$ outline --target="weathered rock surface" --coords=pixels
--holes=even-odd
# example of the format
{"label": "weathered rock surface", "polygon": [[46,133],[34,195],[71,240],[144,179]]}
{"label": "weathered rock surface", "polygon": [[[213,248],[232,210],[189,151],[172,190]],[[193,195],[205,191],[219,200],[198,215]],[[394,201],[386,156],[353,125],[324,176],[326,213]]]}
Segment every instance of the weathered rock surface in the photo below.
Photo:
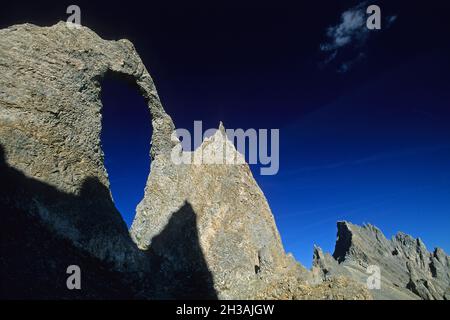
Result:
{"label": "weathered rock surface", "polygon": [[[200,147],[193,152],[183,152],[180,144],[174,136],[174,141],[178,143],[173,152],[185,153],[179,157],[190,157],[192,164],[175,164],[170,154],[160,154],[153,160],[143,200],[138,206],[136,216],[131,229],[131,235],[141,249],[151,248],[173,266],[172,259],[165,248],[154,244],[153,240],[167,225],[173,214],[187,206],[196,218],[200,246],[208,266],[214,278],[215,289],[220,298],[246,298],[248,293],[243,296],[242,283],[249,283],[253,278],[267,277],[284,271],[287,266],[285,253],[268,203],[253,177],[249,167],[226,136],[225,130],[222,125],[213,136],[206,139]],[[226,159],[237,159],[236,164],[225,164]],[[181,241],[177,246],[187,245]],[[184,265],[180,262],[175,264]]]}
{"label": "weathered rock surface", "polygon": [[100,143],[101,117],[100,87],[99,80],[109,71],[134,80],[148,101],[153,120],[154,133],[153,154],[170,147],[170,135],[173,129],[172,121],[162,108],[152,81],[132,44],[128,40],[106,41],[87,28],[69,29],[65,23],[61,22],[51,27],[39,27],[28,24],[11,27],[0,31],[0,107],[0,143],[4,150],[5,160],[9,165],[30,177],[47,184],[64,194],[73,195],[73,199],[57,195],[50,198],[47,193],[34,193],[28,201],[18,199],[16,205],[27,211],[32,212],[57,234],[72,241],[74,245],[101,259],[115,264],[118,269],[130,268],[130,261],[139,260],[139,252],[129,237],[126,226],[114,206],[109,195],[109,183],[103,161],[103,155]]}
{"label": "weathered rock surface", "polygon": [[[88,28],[70,29],[62,22],[50,27],[40,27],[28,24],[14,26],[0,31],[0,246],[0,298],[128,298],[151,299],[200,298],[283,299],[370,299],[371,295],[364,285],[349,278],[363,275],[346,266],[346,261],[378,260],[378,256],[369,254],[366,260],[366,250],[373,250],[374,241],[371,233],[352,231],[350,239],[337,247],[335,259],[316,250],[315,269],[308,271],[285,252],[269,206],[243,158],[225,136],[223,125],[194,152],[184,152],[174,133],[174,124],[161,105],[153,81],[131,43],[127,40],[105,41]],[[151,153],[152,162],[144,197],[137,209],[135,221],[129,232],[112,200],[100,142],[101,119],[100,80],[110,71],[136,84],[146,99],[151,113],[153,130]],[[397,290],[407,297],[438,298],[448,286],[448,257],[439,249],[430,257],[424,247],[410,245],[408,238],[399,236],[396,247],[383,240],[378,250],[399,250],[397,256],[411,257],[408,268],[398,281],[396,273],[404,267],[400,262],[392,270],[396,276],[389,281],[402,287]],[[82,291],[71,291],[66,288],[66,267],[77,264],[82,270]],[[178,164],[171,158],[175,155],[193,159],[193,164]],[[223,158],[236,160],[236,164],[213,164]],[[349,233],[342,230],[342,240]]]}
{"label": "weathered rock surface", "polygon": [[[0,116],[1,190],[0,194],[2,238],[0,260],[2,275],[2,295],[17,296],[10,291],[23,285],[27,290],[15,293],[20,296],[61,297],[124,296],[107,293],[133,291],[124,289],[133,281],[141,283],[142,275],[151,271],[148,253],[138,250],[129,235],[126,225],[112,202],[100,142],[101,116],[100,87],[99,80],[108,72],[114,72],[134,81],[147,99],[153,119],[154,135],[153,153],[170,147],[170,134],[174,128],[169,116],[163,110],[151,79],[132,44],[128,40],[106,41],[87,28],[70,29],[62,22],[50,27],[40,27],[28,24],[14,26],[0,31]],[[64,282],[56,281],[66,278],[65,270],[70,263],[84,266],[85,278],[92,280],[81,293],[69,293]],[[109,285],[105,282],[103,288],[96,290],[95,279],[109,273],[124,272],[128,275]],[[120,283],[125,278],[127,286]],[[26,228],[17,222],[22,221]]]}
{"label": "weathered rock surface", "polygon": [[[110,278],[110,292],[128,292],[131,296],[147,298],[216,298],[226,286],[238,286],[237,281],[256,274],[256,269],[275,271],[283,267],[284,251],[267,203],[246,166],[239,170],[222,167],[195,168],[187,166],[175,167],[170,160],[170,153],[177,142],[171,138],[175,126],[162,107],[151,78],[131,43],[127,40],[105,41],[87,28],[69,28],[63,22],[51,27],[39,27],[29,24],[14,26],[0,31],[0,115],[2,236],[0,264],[2,275],[2,296],[20,296],[20,290],[8,295],[9,288],[29,288],[23,297],[71,297],[75,294],[65,294],[65,265],[78,264],[87,272],[85,279]],[[101,118],[100,79],[108,72],[112,72],[136,83],[147,100],[151,112],[153,129],[151,155],[153,169],[141,209],[156,208],[161,212],[152,211],[150,224],[155,232],[133,233],[133,239],[141,238],[136,246],[112,201],[100,143]],[[102,293],[103,287],[89,292],[84,297],[121,295]],[[235,288],[220,297],[236,297],[239,291]],[[146,218],[139,215],[142,230],[147,231]],[[151,235],[152,246],[144,242]],[[255,225],[254,229],[246,227],[251,222]],[[41,295],[42,287],[46,288],[46,295]],[[54,281],[59,284],[51,290]],[[242,221],[235,218],[242,214]],[[261,219],[256,215],[261,210]]]}
{"label": "weathered rock surface", "polygon": [[314,251],[313,273],[323,279],[332,278],[336,276],[346,276],[365,284],[370,275],[367,271],[368,266],[375,266],[379,267],[381,278],[381,289],[372,289],[371,292],[375,299],[448,299],[450,290],[450,257],[445,254],[442,249],[436,248],[433,252],[429,252],[422,241],[400,232],[389,241],[378,228],[369,224],[360,227],[347,222],[337,222],[338,229],[336,245],[333,255],[323,253],[321,249],[316,247]]}
{"label": "weathered rock surface", "polygon": [[294,300],[372,300],[372,296],[369,290],[364,285],[354,281],[346,276],[339,276],[330,278],[313,285],[306,283],[301,279],[281,277],[278,281],[272,282],[263,286],[259,285],[255,299]]}

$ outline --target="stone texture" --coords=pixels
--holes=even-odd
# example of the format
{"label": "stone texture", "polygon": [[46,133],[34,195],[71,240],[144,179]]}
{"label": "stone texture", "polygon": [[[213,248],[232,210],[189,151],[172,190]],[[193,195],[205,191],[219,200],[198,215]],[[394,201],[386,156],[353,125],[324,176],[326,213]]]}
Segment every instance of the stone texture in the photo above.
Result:
{"label": "stone texture", "polygon": [[[143,283],[152,266],[148,253],[137,249],[130,237],[126,225],[112,202],[100,142],[101,119],[100,80],[109,71],[133,80],[147,99],[153,119],[154,132],[152,154],[170,147],[170,134],[173,129],[172,121],[162,108],[152,81],[132,44],[128,40],[106,41],[87,28],[71,29],[61,22],[51,27],[40,27],[28,24],[14,26],[0,31],[0,170],[1,242],[0,264],[2,273],[1,296],[14,297],[65,298],[120,297],[139,296],[142,287],[133,287],[132,283]],[[71,264],[83,266],[86,290],[79,293],[65,289],[66,267]],[[101,285],[95,281],[106,278]]]}
{"label": "stone texture", "polygon": [[256,295],[256,299],[294,300],[372,300],[372,296],[368,289],[363,285],[352,280],[347,277],[342,276],[325,280],[315,285],[311,285],[294,279],[285,278],[281,278],[279,282],[276,282],[261,288]]}
{"label": "stone texture", "polygon": [[[269,277],[275,273],[283,272],[286,267],[286,256],[268,203],[253,177],[249,167],[226,136],[222,124],[213,136],[206,139],[198,149],[193,152],[183,152],[179,141],[174,137],[177,152],[185,153],[179,157],[189,157],[193,164],[175,164],[170,154],[159,154],[153,161],[145,192],[144,198],[137,208],[137,213],[131,229],[131,234],[140,248],[145,249],[153,245],[152,239],[164,229],[172,215],[187,203],[196,217],[200,245],[208,266],[214,277],[215,288],[220,298],[240,298],[242,284],[259,277]],[[172,260],[163,249],[153,246],[156,253],[168,261]],[[224,164],[226,159],[238,159],[237,164]],[[184,242],[177,245],[183,246]]]}
{"label": "stone texture", "polygon": [[[28,24],[14,26],[0,31],[0,130],[1,160],[2,250],[1,267],[10,280],[1,291],[6,294],[7,284],[14,285],[12,278],[20,282],[22,272],[36,272],[36,283],[31,282],[34,292],[38,292],[39,278],[50,287],[53,278],[65,278],[64,261],[93,266],[92,274],[122,274],[116,286],[119,292],[123,281],[129,286],[133,296],[147,298],[226,298],[239,297],[239,287],[245,286],[247,279],[282,271],[285,266],[285,254],[267,202],[253,178],[247,165],[233,166],[175,166],[169,156],[178,143],[172,136],[174,125],[162,107],[151,78],[131,43],[127,40],[105,41],[87,28],[69,28],[62,22],[50,27],[40,27]],[[151,153],[152,173],[132,231],[132,239],[112,201],[100,143],[101,118],[100,81],[110,71],[136,83],[148,103],[152,118],[153,131]],[[41,266],[28,265],[20,253],[13,259],[6,254],[29,247],[36,238],[42,245],[33,246],[32,255]],[[218,135],[203,144],[206,157],[213,156],[222,139]],[[28,221],[29,228],[20,240],[15,233],[21,229],[17,221]],[[53,292],[49,287],[47,297],[59,296],[64,288],[57,287]],[[25,264],[23,268],[11,268],[15,265]],[[70,255],[64,258],[64,247]],[[86,297],[102,294],[96,291]],[[56,238],[61,245],[54,244]]]}
{"label": "stone texture", "polygon": [[360,227],[344,221],[338,223],[337,241],[333,255],[324,254],[320,248],[315,248],[313,266],[313,273],[317,276],[325,279],[340,275],[349,277],[365,284],[369,275],[366,271],[368,266],[372,265],[379,266],[381,273],[381,288],[370,290],[375,299],[447,299],[446,295],[450,289],[450,270],[449,257],[440,248],[436,248],[433,252],[429,252],[421,240],[400,232],[395,235],[391,240],[387,239],[379,229],[369,224]]}
{"label": "stone texture", "polygon": [[[359,233],[342,230],[343,245],[338,245],[334,258],[315,249],[315,266],[312,271],[307,270],[285,252],[269,206],[243,158],[226,137],[223,125],[194,152],[184,152],[174,133],[174,124],[161,105],[153,81],[131,43],[127,40],[105,41],[88,28],[72,29],[61,22],[51,27],[40,27],[29,24],[17,25],[0,31],[0,226],[0,298],[90,298],[175,299],[179,298],[226,299],[370,299],[371,295],[364,286],[349,278],[360,274],[342,265],[351,260],[370,262],[379,256],[366,253],[379,243],[379,250],[398,250],[398,257],[408,256],[407,270],[399,280],[395,272],[406,268],[401,262],[392,267],[396,280],[407,297],[437,298],[447,287],[449,257],[437,249],[431,256],[422,245],[400,234],[395,242],[387,242],[375,228]],[[113,73],[135,84],[146,99],[152,116],[151,172],[131,230],[127,228],[112,200],[100,142],[101,119],[100,80],[108,73]],[[74,263],[82,268],[82,291],[70,291],[65,288],[66,268]],[[193,159],[193,164],[175,164],[173,154]],[[236,161],[235,165],[213,164],[223,158]],[[360,238],[357,246],[353,245],[357,233]]]}
{"label": "stone texture", "polygon": [[130,268],[131,262],[142,258],[129,237],[126,226],[109,198],[109,183],[103,161],[103,155],[100,143],[101,117],[100,86],[99,80],[108,72],[113,72],[134,80],[147,100],[153,119],[153,155],[170,147],[170,135],[173,129],[172,121],[162,108],[151,78],[131,43],[126,40],[106,41],[87,28],[69,29],[63,21],[51,27],[40,27],[29,24],[14,26],[0,31],[0,125],[0,143],[4,149],[5,161],[10,165],[24,174],[50,186],[63,193],[88,198],[81,203],[75,196],[71,202],[65,197],[56,196],[50,199],[47,194],[34,194],[31,201],[21,201],[17,205],[28,211],[33,212],[52,230],[63,237],[71,240],[74,245],[101,259],[115,264],[118,269]]}

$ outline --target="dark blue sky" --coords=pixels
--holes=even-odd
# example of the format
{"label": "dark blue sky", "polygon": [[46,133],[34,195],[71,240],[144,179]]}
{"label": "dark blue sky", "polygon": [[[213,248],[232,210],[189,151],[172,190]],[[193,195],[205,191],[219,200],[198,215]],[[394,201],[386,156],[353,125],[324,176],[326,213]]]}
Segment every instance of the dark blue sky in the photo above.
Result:
{"label": "dark blue sky", "polygon": [[[126,5],[74,2],[82,8],[82,23],[107,39],[127,38],[133,42],[155,81],[162,103],[178,127],[192,129],[194,120],[202,120],[205,128],[216,127],[221,119],[227,128],[280,128],[280,172],[274,176],[260,176],[258,166],[252,167],[255,177],[268,199],[287,251],[291,251],[303,263],[310,266],[313,243],[333,252],[337,220],[346,219],[358,224],[369,222],[381,228],[388,237],[400,230],[422,238],[429,249],[440,246],[450,253],[450,84],[449,5],[442,1],[419,2],[403,1],[372,1],[381,7],[383,19],[382,30],[365,33],[357,29],[336,36],[349,36],[347,44],[330,51],[321,51],[321,45],[333,43],[333,38],[327,37],[327,29],[341,24],[341,15],[362,1],[298,1],[295,5],[276,5],[217,6],[194,3],[165,7],[149,1],[145,5],[128,1]],[[142,197],[149,166],[150,118],[145,103],[136,90],[119,81],[107,78],[103,83],[104,125],[102,141],[114,199],[128,224],[132,222],[135,207]],[[56,4],[6,4],[0,14],[1,27],[24,22],[49,25],[66,18],[65,9],[69,3]],[[342,66],[351,66],[344,73]]]}

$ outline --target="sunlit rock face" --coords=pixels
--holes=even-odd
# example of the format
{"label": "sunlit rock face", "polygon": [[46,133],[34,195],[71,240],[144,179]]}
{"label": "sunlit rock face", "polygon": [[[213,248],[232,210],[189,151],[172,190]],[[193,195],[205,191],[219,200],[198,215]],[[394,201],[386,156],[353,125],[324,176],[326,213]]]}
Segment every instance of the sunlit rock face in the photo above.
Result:
{"label": "sunlit rock face", "polygon": [[[121,272],[150,273],[157,264],[166,272],[159,280],[168,282],[172,272],[182,277],[196,269],[204,269],[213,274],[210,285],[225,297],[237,297],[239,281],[276,271],[285,266],[283,247],[268,205],[244,161],[239,165],[187,165],[177,166],[171,160],[171,154],[179,142],[171,138],[175,126],[162,107],[151,78],[131,43],[127,40],[105,41],[86,27],[72,28],[61,22],[51,27],[39,27],[29,24],[14,26],[0,31],[1,64],[0,97],[0,141],[5,167],[31,183],[22,186],[18,185],[2,195],[2,202],[12,210],[19,210],[24,217],[31,216],[49,231],[94,258],[112,265],[113,270]],[[144,199],[140,205],[131,233],[139,248],[133,243],[125,226],[111,199],[107,174],[104,166],[100,140],[101,122],[100,79],[108,72],[114,72],[136,83],[147,100],[152,116],[153,131],[151,152],[152,166]],[[202,144],[206,158],[211,156],[224,141],[220,133]],[[183,253],[172,248],[185,244],[188,250],[197,251],[197,263],[183,258]],[[160,297],[176,295],[175,290],[167,289]],[[198,276],[206,282],[209,274],[200,270]],[[8,173],[8,178],[14,184],[19,177]],[[227,141],[226,146],[237,156],[234,146]],[[168,234],[166,228],[173,228],[173,224],[179,228]]]}
{"label": "sunlit rock face", "polygon": [[323,254],[320,248],[315,248],[313,267],[313,272],[321,274],[323,278],[331,277],[339,275],[349,277],[363,283],[367,283],[368,276],[373,274],[375,266],[380,272],[380,286],[371,290],[375,299],[449,299],[450,289],[450,257],[445,254],[442,249],[436,248],[433,252],[429,252],[422,241],[401,232],[398,233],[389,241],[380,230],[373,225],[367,224],[362,227],[343,221],[338,223],[337,241],[333,255]]}
{"label": "sunlit rock face", "polygon": [[[201,249],[214,278],[215,288],[221,298],[243,298],[250,293],[242,290],[243,284],[260,277],[269,277],[273,274],[283,272],[287,266],[284,250],[268,203],[253,177],[249,167],[230,141],[226,138],[225,129],[221,125],[214,135],[204,141],[200,147],[193,152],[183,152],[177,138],[173,138],[177,145],[171,154],[159,155],[153,160],[144,198],[137,208],[137,214],[131,229],[131,235],[141,249],[152,246],[159,256],[167,257],[167,252],[153,245],[152,239],[160,233],[166,226],[173,213],[187,203],[197,218],[197,227]],[[174,156],[190,160],[188,164],[175,164]],[[179,246],[185,245],[182,241]]]}
{"label": "sunlit rock face", "polygon": [[[163,109],[150,76],[131,43],[127,40],[105,41],[86,27],[72,28],[61,22],[51,27],[40,27],[28,24],[14,26],[0,31],[0,234],[0,298],[132,298],[151,299],[198,298],[299,299],[315,297],[326,299],[369,299],[370,295],[364,287],[348,279],[331,279],[325,284],[285,253],[270,209],[248,166],[225,135],[223,126],[192,153],[185,153],[175,136],[173,122]],[[144,198],[137,208],[137,214],[130,233],[112,201],[100,141],[101,122],[100,79],[108,72],[113,72],[136,84],[147,101],[152,116],[151,167]],[[82,291],[69,291],[66,286],[66,267],[77,264],[82,270]],[[194,159],[193,164],[178,164],[173,161],[173,154],[185,155]],[[210,164],[220,158],[225,151],[227,159],[237,159],[235,164]]]}
{"label": "sunlit rock face", "polygon": [[0,142],[8,165],[20,171],[26,176],[54,188],[62,194],[52,194],[35,192],[31,201],[21,201],[20,208],[33,211],[44,224],[63,237],[69,239],[77,246],[100,259],[111,262],[119,269],[130,268],[139,253],[130,239],[126,226],[110,199],[108,178],[103,162],[103,154],[100,143],[101,119],[100,80],[106,72],[114,72],[135,82],[147,100],[153,119],[154,133],[153,152],[157,153],[165,148],[170,148],[170,134],[173,129],[172,121],[162,108],[151,78],[131,43],[126,40],[106,41],[87,28],[70,28],[61,22],[51,27],[40,27],[28,24],[14,26],[0,31],[0,129]]}

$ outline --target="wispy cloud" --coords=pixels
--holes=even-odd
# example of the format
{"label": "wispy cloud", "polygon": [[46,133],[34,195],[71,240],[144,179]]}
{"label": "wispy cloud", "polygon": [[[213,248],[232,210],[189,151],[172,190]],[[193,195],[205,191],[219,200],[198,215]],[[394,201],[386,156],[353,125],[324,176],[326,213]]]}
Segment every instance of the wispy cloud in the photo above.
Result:
{"label": "wispy cloud", "polygon": [[[320,51],[327,55],[320,65],[324,66],[334,61],[342,59],[344,61],[338,63],[337,71],[343,73],[349,70],[366,56],[364,48],[373,31],[366,28],[366,21],[368,17],[366,10],[369,2],[365,1],[345,11],[341,15],[340,23],[336,25],[328,27],[326,31],[326,41],[320,45]],[[391,15],[384,18],[384,29],[389,28],[396,19],[396,16]],[[350,56],[343,59],[339,56],[341,51],[351,51],[347,54]]]}
{"label": "wispy cloud", "polygon": [[368,36],[368,30],[365,26],[366,21],[364,13],[363,5],[359,5],[342,13],[341,18],[341,22],[337,25],[329,27],[326,33],[328,40],[328,42],[321,44],[321,51],[331,51],[332,53],[331,58],[337,54],[336,50],[351,44],[352,43],[360,44],[364,43]]}

